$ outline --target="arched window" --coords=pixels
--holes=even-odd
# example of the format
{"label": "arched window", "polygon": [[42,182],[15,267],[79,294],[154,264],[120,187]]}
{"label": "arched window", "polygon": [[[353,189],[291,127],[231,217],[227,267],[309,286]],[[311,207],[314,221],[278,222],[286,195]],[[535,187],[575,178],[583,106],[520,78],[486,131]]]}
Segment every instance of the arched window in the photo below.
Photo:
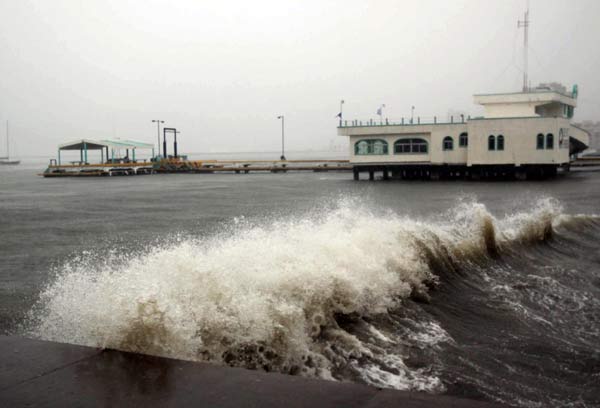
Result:
{"label": "arched window", "polygon": [[379,139],[364,139],[359,141],[355,143],[355,155],[384,155],[388,154],[388,144],[386,141]]}
{"label": "arched window", "polygon": [[449,136],[446,136],[443,140],[443,150],[447,151],[449,150],[453,150],[453,138]]}
{"label": "arched window", "polygon": [[459,147],[467,147],[468,145],[468,133],[464,132],[460,134],[459,139]]}
{"label": "arched window", "polygon": [[428,153],[428,144],[426,140],[418,138],[409,138],[407,139],[401,139],[397,140],[394,144],[394,154],[410,154],[408,153],[417,154],[421,154]]}
{"label": "arched window", "polygon": [[505,150],[504,149],[504,136],[502,135],[498,135],[497,137],[496,146],[496,150],[501,151]]}
{"label": "arched window", "polygon": [[364,140],[361,140],[355,144],[355,154],[358,155],[364,155],[368,154],[368,142]]}
{"label": "arched window", "polygon": [[373,150],[374,154],[379,155],[387,154],[388,152],[388,144],[386,141],[380,140],[375,140],[373,144]]}
{"label": "arched window", "polygon": [[488,150],[492,151],[496,149],[495,138],[495,136],[494,135],[490,135],[488,138]]}
{"label": "arched window", "polygon": [[541,133],[537,135],[537,149],[544,149],[544,135]]}
{"label": "arched window", "polygon": [[550,133],[546,135],[546,149],[553,149],[554,147],[554,137],[552,133]]}

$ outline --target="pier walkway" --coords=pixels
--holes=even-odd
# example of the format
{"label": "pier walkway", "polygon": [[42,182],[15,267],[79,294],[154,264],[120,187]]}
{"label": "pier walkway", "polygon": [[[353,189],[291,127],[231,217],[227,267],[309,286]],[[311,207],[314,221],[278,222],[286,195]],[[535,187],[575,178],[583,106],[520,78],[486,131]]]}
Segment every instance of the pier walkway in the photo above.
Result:
{"label": "pier walkway", "polygon": [[132,175],[164,173],[227,173],[246,174],[252,172],[273,172],[271,173],[302,171],[322,172],[333,171],[351,171],[352,167],[347,160],[245,160],[200,160],[165,159],[155,162],[141,162],[89,164],[85,163],[63,164],[51,164],[42,175],[46,177],[74,177]]}
{"label": "pier walkway", "polygon": [[381,389],[355,384],[319,380],[286,375],[155,357],[129,353],[7,336],[0,338],[0,405],[7,407],[38,406],[45,407],[181,407],[185,406],[204,407],[283,407],[287,408],[304,407],[396,407],[400,408],[451,407],[461,408],[494,407],[498,405],[473,400]]}

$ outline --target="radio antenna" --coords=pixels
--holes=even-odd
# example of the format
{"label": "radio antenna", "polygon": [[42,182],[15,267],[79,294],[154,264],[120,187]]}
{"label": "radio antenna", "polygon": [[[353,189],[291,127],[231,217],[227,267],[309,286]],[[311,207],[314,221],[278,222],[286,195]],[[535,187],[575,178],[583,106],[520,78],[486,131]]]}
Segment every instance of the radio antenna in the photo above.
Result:
{"label": "radio antenna", "polygon": [[527,3],[527,7],[526,11],[524,15],[524,20],[518,20],[518,28],[524,28],[524,56],[523,77],[523,92],[528,92],[529,88],[528,83],[528,30],[530,22],[529,17],[529,0]]}

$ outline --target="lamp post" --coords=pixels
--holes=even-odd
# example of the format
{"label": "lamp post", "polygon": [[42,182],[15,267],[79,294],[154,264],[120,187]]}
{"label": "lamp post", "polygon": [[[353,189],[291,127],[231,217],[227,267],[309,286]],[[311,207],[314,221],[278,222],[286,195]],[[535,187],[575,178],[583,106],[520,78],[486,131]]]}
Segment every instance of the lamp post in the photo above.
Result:
{"label": "lamp post", "polygon": [[158,142],[157,146],[158,150],[158,156],[160,156],[160,124],[165,122],[161,120],[152,120],[153,124],[155,121],[157,124],[157,130]]}
{"label": "lamp post", "polygon": [[411,108],[411,124],[413,124],[414,116],[414,111],[415,107],[413,105]]}
{"label": "lamp post", "polygon": [[340,105],[339,124],[340,128],[342,126],[343,112],[343,105],[345,102],[344,100],[340,100]]}
{"label": "lamp post", "polygon": [[281,119],[282,127],[281,133],[282,137],[282,153],[280,159],[281,160],[286,160],[284,153],[284,115],[281,115],[276,118]]}
{"label": "lamp post", "polygon": [[178,158],[178,153],[177,146],[178,148],[177,141],[177,135],[181,133],[180,131],[175,130],[174,133],[174,154],[175,158]]}

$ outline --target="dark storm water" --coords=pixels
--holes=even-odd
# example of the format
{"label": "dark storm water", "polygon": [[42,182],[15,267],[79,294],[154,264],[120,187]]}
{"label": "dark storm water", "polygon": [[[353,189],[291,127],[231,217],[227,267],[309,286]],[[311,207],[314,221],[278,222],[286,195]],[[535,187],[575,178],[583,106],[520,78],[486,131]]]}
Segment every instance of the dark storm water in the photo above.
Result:
{"label": "dark storm water", "polygon": [[[35,175],[40,166],[0,168],[0,331],[63,341],[116,348],[391,387],[454,394],[524,406],[600,406],[600,218],[600,172],[587,171],[545,182],[353,182],[350,174],[165,175],[87,179],[44,179]],[[195,327],[190,334],[176,331],[188,325]],[[249,323],[241,317],[246,304]]]}

